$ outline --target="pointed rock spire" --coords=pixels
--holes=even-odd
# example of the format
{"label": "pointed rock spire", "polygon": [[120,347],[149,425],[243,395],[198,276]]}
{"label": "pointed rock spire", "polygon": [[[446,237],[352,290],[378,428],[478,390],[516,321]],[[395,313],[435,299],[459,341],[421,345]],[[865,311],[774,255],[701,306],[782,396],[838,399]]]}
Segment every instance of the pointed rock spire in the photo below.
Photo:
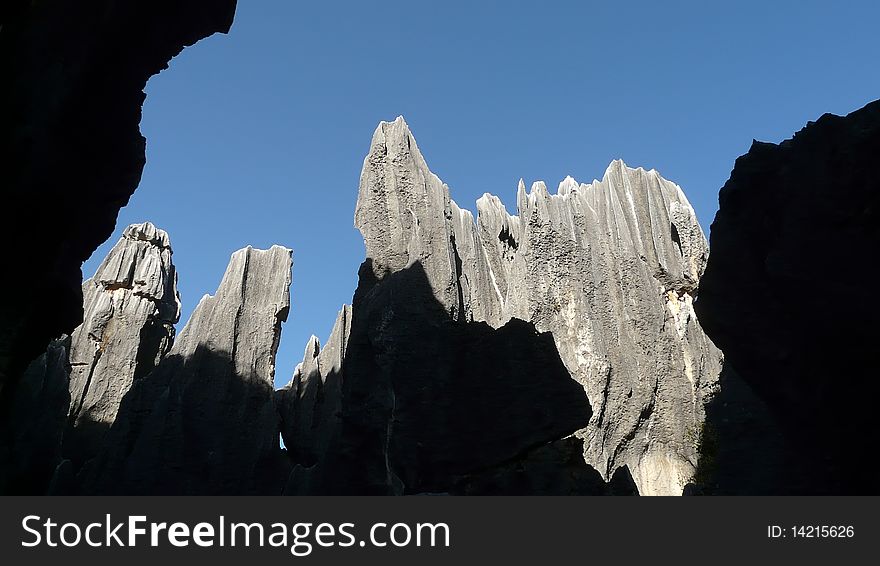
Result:
{"label": "pointed rock spire", "polygon": [[69,356],[70,366],[70,428],[65,437],[65,456],[81,462],[96,452],[106,431],[114,422],[122,400],[135,380],[149,373],[168,352],[174,339],[174,325],[179,320],[180,304],[169,236],[149,222],[127,226],[120,239],[100,265],[95,275],[83,283],[84,321],[72,334]]}
{"label": "pointed rock spire", "polygon": [[148,376],[137,381],[122,406],[104,450],[83,474],[85,493],[132,493],[193,494],[280,493],[287,473],[280,457],[278,416],[274,401],[275,358],[282,324],[290,309],[291,250],[276,245],[267,251],[248,247],[234,253],[215,295],[202,298],[168,355]]}
{"label": "pointed rock spire", "polygon": [[528,193],[521,179],[517,188],[518,215],[510,216],[497,198],[485,194],[478,202],[476,222],[451,199],[448,187],[430,171],[406,123],[401,118],[378,126],[362,171],[355,222],[365,239],[368,264],[377,280],[419,264],[437,301],[457,321],[485,321],[497,328],[514,317],[533,322],[539,331],[550,331],[572,377],[583,386],[594,409],[590,425],[578,433],[584,440],[586,460],[607,479],[625,465],[642,493],[680,494],[694,472],[699,455],[693,433],[704,420],[704,406],[717,385],[722,356],[703,332],[693,314],[693,299],[709,253],[706,239],[682,190],[653,170],[632,169],[619,159],[610,163],[601,181],[581,185],[567,176],[552,195],[542,180],[533,183]]}

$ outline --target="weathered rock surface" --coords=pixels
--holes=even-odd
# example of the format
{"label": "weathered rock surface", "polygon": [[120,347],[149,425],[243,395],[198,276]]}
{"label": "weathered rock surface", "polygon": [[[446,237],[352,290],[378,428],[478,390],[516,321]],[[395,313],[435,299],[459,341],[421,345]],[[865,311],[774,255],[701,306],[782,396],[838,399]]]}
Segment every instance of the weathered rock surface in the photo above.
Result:
{"label": "weathered rock surface", "polygon": [[653,171],[627,168],[620,160],[612,163],[601,181],[581,185],[567,177],[552,196],[540,181],[527,193],[521,182],[517,194],[519,215],[509,215],[498,198],[486,194],[477,202],[478,219],[450,199],[448,188],[430,171],[402,117],[377,127],[362,173],[355,221],[364,236],[371,276],[378,280],[417,264],[423,267],[432,294],[453,321],[484,321],[497,328],[514,318],[533,322],[538,330],[552,332],[557,348],[572,377],[583,386],[595,411],[589,425],[577,434],[584,440],[586,460],[607,479],[620,467],[626,464],[642,494],[679,494],[696,470],[698,441],[706,403],[716,387],[723,357],[698,325],[692,305],[709,250],[693,211],[680,188]]}
{"label": "weathered rock surface", "polygon": [[720,195],[720,207],[712,227],[712,251],[695,306],[701,324],[725,353],[727,360],[762,400],[785,434],[785,460],[775,492],[868,494],[877,491],[870,443],[880,432],[875,414],[880,385],[876,377],[875,351],[880,335],[880,306],[876,286],[880,269],[875,259],[880,240],[880,175],[876,166],[880,148],[880,100],[844,117],[826,114],[781,144],[755,142],[747,154],[739,158]]}
{"label": "weathered rock surface", "polygon": [[4,76],[0,97],[0,172],[5,199],[0,207],[0,221],[9,237],[3,259],[25,277],[0,277],[0,294],[7,299],[0,306],[0,414],[8,412],[14,391],[5,392],[53,338],[70,333],[83,321],[80,265],[112,233],[119,208],[125,204],[138,184],[145,161],[145,141],[138,130],[147,79],[162,70],[183,48],[211,34],[230,30],[236,0],[112,0],[34,2],[27,0],[4,1],[0,24],[0,75]]}
{"label": "weathered rock surface", "polygon": [[69,355],[70,371],[70,427],[65,436],[65,457],[81,463],[97,453],[107,429],[114,423],[120,404],[135,380],[147,375],[161,360],[171,347],[174,339],[174,325],[179,320],[180,304],[170,242],[167,234],[150,223],[127,226],[121,238],[101,264],[94,277],[83,283],[84,321],[72,334]]}
{"label": "weathered rock surface", "polygon": [[281,434],[286,448],[293,461],[307,467],[314,464],[322,450],[333,441],[333,435],[338,429],[341,411],[343,371],[347,345],[351,329],[351,307],[346,305],[339,313],[326,346],[322,349],[317,337],[312,336],[306,347],[303,360],[296,368],[290,383],[278,391],[276,399],[281,420]]}
{"label": "weathered rock surface", "polygon": [[[486,195],[477,202],[478,218],[457,206],[443,182],[430,171],[402,117],[377,127],[361,176],[355,223],[364,236],[367,260],[362,266],[346,344],[339,346],[340,331],[334,329],[332,364],[324,363],[317,339],[312,339],[290,385],[281,392],[282,414],[290,423],[285,438],[300,463],[287,489],[294,492],[475,493],[607,493],[612,476],[618,485],[636,484],[642,494],[680,494],[695,473],[704,407],[716,387],[722,356],[698,326],[691,306],[708,253],[707,242],[681,189],[656,174],[613,162],[602,181],[583,186],[568,177],[553,196],[538,182],[529,193],[519,184],[519,215],[510,216],[496,197]],[[484,434],[483,422],[491,431],[492,447],[460,438]],[[329,404],[321,397],[325,387],[331,391]],[[468,423],[457,423],[459,410]]]}
{"label": "weathered rock surface", "polygon": [[[290,385],[282,393],[282,414],[293,406],[293,414],[285,417],[293,457],[299,459],[285,491],[292,494],[400,494],[465,492],[472,476],[529,457],[534,449],[567,436],[587,425],[592,411],[582,387],[573,381],[562,363],[549,333],[539,334],[532,324],[513,319],[496,330],[485,323],[450,319],[447,307],[437,300],[424,270],[418,262],[377,280],[367,260],[361,270],[361,278],[350,315],[344,309],[326,349],[317,353],[317,342],[311,339],[303,362]],[[523,485],[541,485],[534,473],[546,473],[540,465],[527,472]],[[348,339],[343,349],[333,345],[348,327]],[[306,440],[298,439],[295,433],[308,435]],[[597,482],[584,481],[593,489]]]}
{"label": "weathered rock surface", "polygon": [[290,308],[291,250],[275,245],[270,250],[243,249],[234,254],[215,296],[204,296],[168,354],[148,376],[137,380],[123,402],[102,453],[83,471],[83,492],[96,493],[224,494],[253,493],[281,493],[287,470],[279,449],[279,420],[274,401],[275,356],[282,324]]}

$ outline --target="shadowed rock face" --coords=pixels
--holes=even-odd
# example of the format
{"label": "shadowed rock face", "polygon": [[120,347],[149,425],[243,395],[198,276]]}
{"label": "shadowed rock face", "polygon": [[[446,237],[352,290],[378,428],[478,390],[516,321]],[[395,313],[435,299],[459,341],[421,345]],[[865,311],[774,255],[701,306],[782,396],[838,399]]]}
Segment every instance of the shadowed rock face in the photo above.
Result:
{"label": "shadowed rock face", "polygon": [[44,493],[55,468],[65,458],[68,473],[74,473],[103,447],[106,432],[115,421],[121,404],[135,382],[150,373],[170,349],[174,338],[174,325],[179,319],[180,306],[170,240],[165,232],[147,223],[130,225],[99,267],[94,276],[83,283],[85,321],[70,336],[55,342],[25,370],[16,392],[12,409],[0,425],[13,461],[0,463],[0,467],[19,479],[6,484],[4,492]]}
{"label": "shadowed rock face", "polygon": [[168,234],[149,223],[129,226],[91,279],[84,283],[87,319],[69,338],[57,341],[27,369],[16,392],[14,409],[0,424],[9,443],[0,452],[0,488],[5,493],[174,494],[281,494],[290,468],[278,445],[279,417],[274,400],[275,358],[282,324],[290,309],[291,250],[278,246],[260,251],[249,247],[234,253],[215,296],[204,296],[172,347],[180,307]]}
{"label": "shadowed rock face", "polygon": [[681,189],[653,172],[629,168],[619,161],[612,163],[602,180],[582,185],[567,177],[554,196],[539,181],[528,194],[521,182],[518,192],[519,215],[510,216],[497,198],[486,194],[477,202],[478,220],[450,199],[448,188],[429,170],[406,123],[400,118],[377,128],[362,172],[355,222],[364,237],[367,254],[356,301],[370,280],[384,281],[388,276],[419,265],[431,294],[450,320],[465,324],[481,320],[498,329],[515,318],[532,322],[538,330],[551,332],[560,355],[571,376],[582,385],[594,409],[591,422],[577,433],[584,445],[586,461],[608,479],[620,466],[627,466],[642,494],[679,494],[694,473],[705,404],[716,387],[722,355],[707,338],[694,317],[692,303],[708,254],[707,242]]}
{"label": "shadowed rock face", "polygon": [[249,247],[234,254],[215,296],[204,296],[166,358],[149,375],[137,381],[123,401],[101,454],[82,471],[82,491],[91,493],[215,494],[280,493],[287,473],[278,444],[279,425],[274,399],[275,356],[282,324],[290,308],[291,250],[274,245],[270,250],[257,250]]}
{"label": "shadowed rock face", "polygon": [[70,381],[70,427],[65,436],[65,457],[79,463],[95,455],[103,439],[103,432],[114,423],[121,402],[135,380],[149,374],[171,348],[174,338],[174,325],[179,320],[180,308],[176,272],[171,259],[172,252],[168,235],[148,222],[129,226],[97,270],[95,276],[83,283],[85,321],[72,333],[69,360],[71,366]]}
{"label": "shadowed rock face", "polygon": [[281,432],[284,443],[292,461],[304,466],[312,466],[317,460],[319,455],[332,441],[338,426],[338,420],[342,410],[342,391],[343,371],[351,329],[352,309],[346,305],[339,313],[326,345],[322,349],[317,337],[312,336],[306,347],[303,360],[296,368],[291,381],[277,392],[276,399],[281,420]]}
{"label": "shadowed rock face", "polygon": [[44,353],[31,363],[22,376],[20,384],[16,389],[11,410],[0,417],[0,427],[5,443],[0,446],[0,494],[39,495],[46,493],[48,485],[62,457],[62,443],[70,402],[68,387],[70,367],[68,361],[69,338],[64,338],[52,342]]}
{"label": "shadowed rock face", "polygon": [[793,493],[870,493],[877,490],[868,443],[877,437],[876,401],[880,384],[873,369],[880,330],[880,300],[877,293],[878,263],[874,260],[880,241],[880,177],[876,164],[880,151],[880,101],[844,117],[825,115],[780,145],[755,142],[747,154],[739,158],[720,195],[720,207],[712,226],[712,251],[694,308],[707,332],[724,351],[727,360],[756,393],[786,434],[785,461],[777,491]]}
{"label": "shadowed rock face", "polygon": [[2,393],[53,338],[72,331],[83,319],[80,264],[112,233],[119,208],[125,205],[138,184],[145,161],[145,141],[138,130],[147,79],[162,70],[183,48],[207,36],[230,29],[236,0],[111,0],[34,2],[27,0],[8,0],[3,6],[0,24],[0,73],[4,77],[0,97],[0,170],[5,201],[0,207],[0,221],[13,240],[6,246],[5,261],[24,276],[2,278],[0,296],[17,298],[0,306],[0,411],[8,411],[12,392]]}
{"label": "shadowed rock face", "polygon": [[[586,425],[592,412],[583,389],[572,380],[560,359],[550,335],[538,333],[531,324],[514,319],[496,330],[482,322],[453,321],[442,303],[438,301],[419,262],[376,281],[369,260],[361,268],[361,279],[348,323],[348,309],[343,310],[328,346],[315,357],[316,342],[312,340],[292,383],[282,392],[284,421],[297,424],[295,430],[307,440],[289,435],[292,456],[301,457],[288,485],[287,493],[330,494],[408,494],[413,493],[482,492],[483,483],[471,478],[524,459],[535,449],[567,436]],[[521,484],[539,489],[548,476],[546,468],[536,467]],[[580,485],[604,490],[604,481],[581,460],[581,469],[591,477]],[[331,349],[344,327],[350,328],[343,352]],[[307,439],[318,435],[319,443]],[[561,467],[551,472],[564,474]]]}

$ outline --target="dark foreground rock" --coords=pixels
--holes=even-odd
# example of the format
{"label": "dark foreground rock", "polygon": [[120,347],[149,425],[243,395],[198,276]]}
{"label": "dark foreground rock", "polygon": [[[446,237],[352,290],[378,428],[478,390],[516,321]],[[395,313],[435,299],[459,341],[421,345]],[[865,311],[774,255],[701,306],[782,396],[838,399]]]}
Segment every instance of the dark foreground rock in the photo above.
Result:
{"label": "dark foreground rock", "polygon": [[781,144],[755,142],[747,154],[739,158],[720,195],[720,207],[711,230],[711,252],[695,306],[701,325],[725,354],[726,359],[764,404],[785,435],[784,458],[774,492],[818,494],[864,494],[876,492],[870,444],[880,431],[875,405],[880,391],[875,353],[880,335],[880,297],[876,289],[880,268],[876,259],[880,238],[880,102],[875,102],[845,117],[826,114]]}
{"label": "dark foreground rock", "polygon": [[15,392],[10,411],[0,416],[0,426],[5,442],[0,448],[0,495],[44,495],[57,467],[62,460],[62,442],[70,404],[70,395],[68,390],[70,367],[68,361],[69,338],[66,337],[52,342],[44,353],[31,363],[25,371]]}
{"label": "dark foreground rock", "polygon": [[[350,316],[340,316],[325,354],[313,338],[290,385],[280,394],[286,443],[300,466],[289,484],[293,491],[407,493],[456,489],[474,493],[494,486],[501,492],[596,492],[621,469],[644,494],[680,494],[696,472],[703,409],[715,390],[722,357],[697,324],[692,305],[709,249],[682,189],[653,172],[612,163],[602,180],[582,185],[567,177],[554,196],[539,181],[528,194],[521,182],[518,193],[519,215],[509,215],[498,198],[486,194],[477,202],[478,217],[458,207],[440,179],[430,171],[406,123],[400,118],[377,127],[362,172],[354,222],[364,237],[367,254]],[[567,470],[579,479],[558,483]],[[578,446],[582,451],[579,463],[571,458]],[[593,410],[583,423],[588,398]],[[525,477],[511,470],[529,470]]]}
{"label": "dark foreground rock", "polygon": [[279,443],[279,420],[274,400],[275,353],[290,306],[291,250],[274,245],[270,250],[243,249],[234,254],[215,296],[204,296],[168,354],[150,374],[137,381],[124,398],[100,454],[80,472],[80,489],[82,493],[189,494],[281,494],[288,467],[282,458]]}
{"label": "dark foreground rock", "polygon": [[[582,387],[569,377],[549,333],[539,334],[532,325],[516,319],[495,330],[485,323],[453,320],[434,296],[423,268],[418,263],[375,281],[368,261],[361,270],[362,278],[351,312],[351,325],[341,364],[314,365],[313,350],[308,350],[302,368],[282,394],[288,408],[287,422],[311,423],[311,427],[298,426],[299,435],[285,437],[292,455],[300,458],[288,485],[287,493],[328,494],[382,494],[451,493],[467,477],[528,456],[533,449],[576,432],[587,424],[592,412]],[[321,442],[311,441],[310,429],[320,435]],[[593,469],[598,484],[605,484]]]}
{"label": "dark foreground rock", "polygon": [[4,260],[21,275],[0,277],[0,341],[0,414],[7,412],[14,392],[5,392],[54,337],[71,333],[83,318],[80,265],[112,233],[119,208],[125,205],[139,182],[145,159],[145,140],[138,131],[147,78],[161,71],[184,47],[214,33],[229,31],[234,13],[236,0],[112,0],[33,2],[29,0],[7,0],[0,15],[0,73],[4,78],[0,96],[0,173],[3,190],[0,220],[11,240],[6,243]]}

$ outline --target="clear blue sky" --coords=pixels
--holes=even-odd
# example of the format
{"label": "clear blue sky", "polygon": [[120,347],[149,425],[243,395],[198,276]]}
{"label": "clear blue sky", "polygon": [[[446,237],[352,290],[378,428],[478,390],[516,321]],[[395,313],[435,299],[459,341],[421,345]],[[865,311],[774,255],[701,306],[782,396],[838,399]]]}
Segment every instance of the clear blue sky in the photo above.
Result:
{"label": "clear blue sky", "polygon": [[292,308],[279,348],[277,384],[287,383],[311,333],[325,342],[339,307],[351,300],[365,248],[352,223],[360,169],[377,122],[405,115],[432,170],[450,186],[454,200],[469,209],[484,191],[498,195],[513,213],[517,179],[544,180],[552,187],[568,174],[585,183],[601,175],[612,158],[623,158],[629,165],[655,169],[684,188],[707,232],[717,207],[717,195],[738,156],[747,150],[753,138],[777,143],[825,112],[847,113],[880,96],[880,44],[877,40],[880,1],[571,2],[317,2],[240,0],[231,34],[213,36],[182,52],[164,72],[149,81],[141,129],[147,138],[147,164],[140,187],[119,216],[116,232],[82,268],[89,277],[128,223],[150,220],[170,233],[184,309],[180,329],[203,293],[214,293],[232,252],[249,244],[262,248],[278,242],[294,249]]}

